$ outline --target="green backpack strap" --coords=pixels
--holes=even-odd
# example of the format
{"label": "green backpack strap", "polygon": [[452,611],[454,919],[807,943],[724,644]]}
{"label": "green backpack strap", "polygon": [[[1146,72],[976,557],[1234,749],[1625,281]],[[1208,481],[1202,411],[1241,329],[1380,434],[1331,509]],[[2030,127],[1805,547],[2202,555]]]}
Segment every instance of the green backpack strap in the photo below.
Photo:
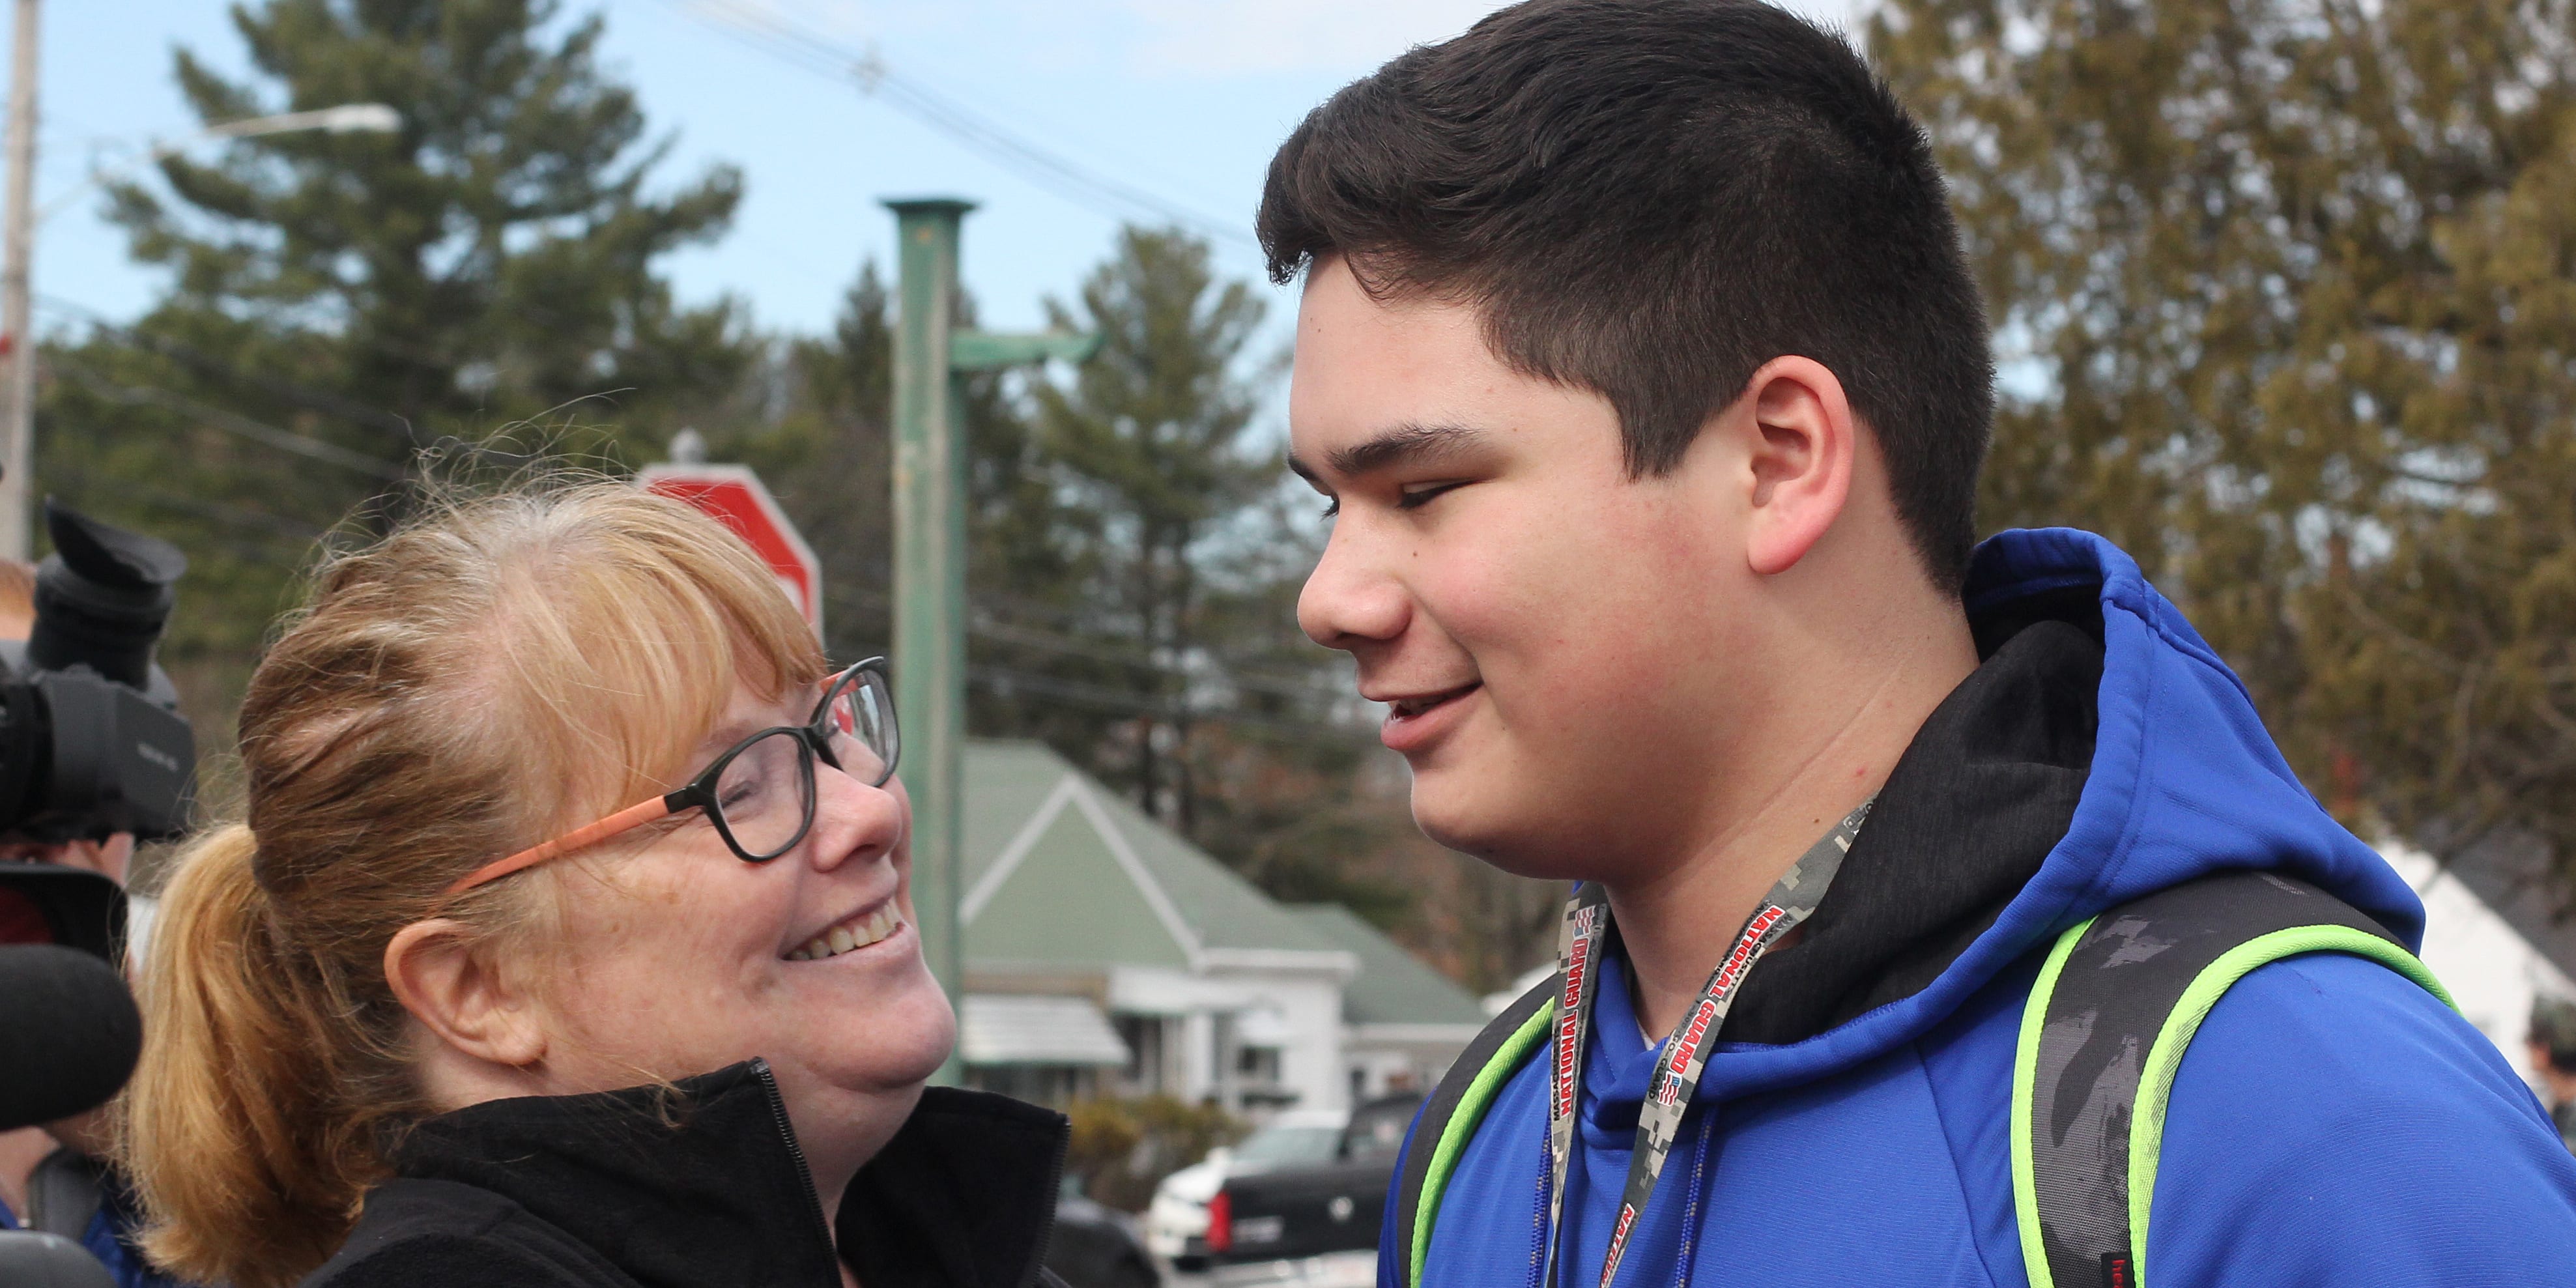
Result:
{"label": "green backpack strap", "polygon": [[1397,1187],[1393,1254],[1407,1288],[1419,1288],[1426,1251],[1443,1192],[1460,1156],[1502,1086],[1540,1046],[1554,1008],[1561,973],[1539,983],[1495,1016],[1453,1063],[1419,1113]]}
{"label": "green backpack strap", "polygon": [[2305,952],[2340,951],[2384,963],[2450,1004],[2449,996],[2419,961],[2372,919],[2311,885],[2276,874],[2238,870],[2206,876],[2111,909],[2061,935],[2032,989],[2020,1028],[2014,1071],[2011,1136],[2015,1214],[2030,1288],[2141,1288],[2152,1198],[2168,1098],[2184,1051],[2215,1002],[2239,979],[2261,965]]}

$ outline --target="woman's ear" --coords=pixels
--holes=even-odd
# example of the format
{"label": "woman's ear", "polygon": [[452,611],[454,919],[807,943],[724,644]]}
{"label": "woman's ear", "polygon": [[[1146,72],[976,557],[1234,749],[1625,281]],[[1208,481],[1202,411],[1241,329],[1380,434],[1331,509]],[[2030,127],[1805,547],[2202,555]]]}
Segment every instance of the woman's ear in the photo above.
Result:
{"label": "woman's ear", "polygon": [[1845,392],[1832,371],[1812,359],[1791,356],[1774,359],[1756,370],[1738,404],[1750,412],[1748,452],[1752,490],[1747,555],[1751,571],[1766,577],[1793,568],[1835,523],[1849,499],[1857,466],[1858,432]]}
{"label": "woman's ear", "polygon": [[415,923],[396,933],[384,952],[385,975],[397,999],[411,1015],[447,1046],[478,1061],[514,1069],[535,1065],[547,1055],[547,1027],[536,1001],[484,954],[475,952],[476,938],[463,922],[442,918]]}

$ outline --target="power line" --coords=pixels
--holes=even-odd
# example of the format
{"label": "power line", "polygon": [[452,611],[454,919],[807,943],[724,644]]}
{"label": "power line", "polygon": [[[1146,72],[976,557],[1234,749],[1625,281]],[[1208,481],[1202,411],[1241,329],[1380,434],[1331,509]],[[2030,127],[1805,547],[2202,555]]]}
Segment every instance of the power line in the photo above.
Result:
{"label": "power line", "polygon": [[[969,625],[970,634],[995,642],[1167,675],[1185,681],[1217,681],[1237,690],[1305,701],[1328,700],[1334,696],[1316,683],[1287,676],[1231,668],[1221,663],[1201,671],[1158,658],[1140,640],[1083,640],[980,612]],[[118,383],[59,353],[48,360],[56,370],[96,395],[117,403],[173,411],[237,437],[397,482],[408,477],[399,464],[363,455],[161,389]],[[983,668],[988,678],[1049,696],[1143,714],[1227,719],[1282,731],[1298,727],[1248,713],[1207,710],[1185,711],[1155,706],[1129,691],[996,668]],[[296,538],[319,537],[319,531],[276,516],[155,491],[151,496],[208,517],[251,522]],[[891,606],[891,597],[878,590],[859,590],[855,596],[875,607]]]}
{"label": "power line", "polygon": [[1322,684],[1228,667],[1221,663],[1204,672],[1152,657],[1150,648],[1117,644],[1097,644],[987,616],[969,622],[969,633],[994,642],[1033,648],[1061,655],[1079,656],[1117,666],[1149,668],[1187,680],[1219,679],[1234,688],[1297,700],[1329,700],[1332,695]]}
{"label": "power line", "polygon": [[[1055,640],[1074,640],[1074,632],[1102,631],[1098,616],[1079,608],[1055,604],[989,588],[970,590],[971,606],[980,616],[970,621],[970,631],[990,621],[1019,630],[1051,633]],[[1313,696],[1320,688],[1338,695],[1339,680],[1327,681],[1288,672],[1245,667],[1226,658],[1211,645],[1192,645],[1207,652],[1215,667],[1227,675],[1253,677],[1273,686],[1292,686],[1283,696]],[[1103,660],[1141,665],[1169,666],[1151,655],[1153,650],[1138,631],[1114,628],[1107,632],[1128,643],[1116,646],[1118,655]],[[871,606],[890,607],[893,598],[881,579],[872,586],[852,593]],[[1102,647],[1092,639],[1082,641],[1086,648]]]}
{"label": "power line", "polygon": [[148,406],[192,416],[208,426],[243,439],[398,483],[409,477],[400,465],[242,416],[166,390],[117,383],[76,360],[58,353],[47,356],[47,364],[98,397],[129,406]]}
{"label": "power line", "polygon": [[853,82],[863,91],[1040,185],[1107,215],[1124,219],[1140,214],[1242,247],[1257,248],[1257,241],[1240,227],[1209,217],[1070,160],[1035,143],[926,84],[891,68],[875,50],[852,50],[783,16],[757,11],[735,0],[670,0],[689,14],[743,44],[824,77]]}
{"label": "power line", "polygon": [[969,665],[968,678],[1005,698],[1021,692],[1065,703],[1120,713],[1147,716],[1166,721],[1186,720],[1203,723],[1236,725],[1259,729],[1282,738],[1318,746],[1345,748],[1359,744],[1357,733],[1336,737],[1334,726],[1325,722],[1292,722],[1240,711],[1217,709],[1197,709],[1154,704],[1127,691],[989,665]]}
{"label": "power line", "polygon": [[[1347,696],[1327,682],[1283,673],[1239,668],[1213,656],[1209,666],[1198,670],[1157,655],[1157,650],[1134,635],[1081,639],[993,612],[989,606],[998,602],[1033,611],[1041,607],[1003,595],[979,591],[970,593],[969,637],[1134,670],[1149,670],[1188,682],[1218,682],[1240,691],[1267,694],[1293,700],[1331,703]],[[849,596],[873,608],[886,609],[893,605],[892,596],[882,589],[868,588],[848,592]]]}
{"label": "power line", "polygon": [[[320,529],[262,511],[160,489],[119,477],[102,481],[82,469],[54,470],[54,476],[65,480],[70,488],[83,492],[112,492],[117,498],[129,498],[224,525],[256,539],[251,542],[227,539],[218,543],[236,555],[256,562],[293,568],[300,565],[324,534]],[[278,552],[292,545],[297,552],[291,557],[282,557]]]}
{"label": "power line", "polygon": [[201,374],[236,381],[305,409],[320,412],[354,425],[395,435],[406,444],[417,444],[413,426],[408,417],[300,383],[239,371],[232,363],[186,343],[118,324],[86,306],[42,294],[35,298],[39,310],[70,317],[89,325],[93,331],[125,346],[173,358]]}

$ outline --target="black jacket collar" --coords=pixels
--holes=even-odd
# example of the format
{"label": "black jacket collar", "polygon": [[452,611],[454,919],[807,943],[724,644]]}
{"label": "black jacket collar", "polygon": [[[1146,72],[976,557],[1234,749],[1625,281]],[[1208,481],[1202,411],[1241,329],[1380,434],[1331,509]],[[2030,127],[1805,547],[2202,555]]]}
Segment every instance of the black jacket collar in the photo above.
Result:
{"label": "black jacket collar", "polygon": [[[645,1288],[692,1288],[720,1284],[832,1287],[838,1283],[835,1251],[768,1067],[757,1060],[663,1088],[644,1087],[587,1095],[493,1101],[420,1122],[403,1138],[394,1162],[401,1178],[462,1183],[496,1194],[578,1240]],[[1002,1096],[932,1087],[894,1139],[851,1183],[837,1217],[838,1244],[863,1284],[964,1288],[1025,1288],[1036,1281],[1053,1214],[1067,1133],[1062,1116]]]}

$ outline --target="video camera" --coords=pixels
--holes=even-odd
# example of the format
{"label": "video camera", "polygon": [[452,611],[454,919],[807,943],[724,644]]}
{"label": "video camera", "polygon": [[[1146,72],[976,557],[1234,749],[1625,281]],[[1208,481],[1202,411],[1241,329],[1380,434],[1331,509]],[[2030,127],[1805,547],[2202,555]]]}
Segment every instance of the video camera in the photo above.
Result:
{"label": "video camera", "polygon": [[[194,734],[177,709],[176,689],[153,659],[187,561],[175,546],[98,522],[47,499],[46,522],[56,550],[37,569],[30,638],[0,642],[0,840],[52,844],[131,833],[138,841],[174,838],[188,826],[195,780]],[[127,903],[119,883],[96,871],[44,863],[0,861],[0,1032],[9,1035],[9,1058],[0,1062],[0,1130],[59,1120],[102,1105],[121,1089],[140,1052],[140,1019],[121,972]],[[0,1232],[0,1288],[110,1284],[103,1266],[77,1244],[43,1232]]]}
{"label": "video camera", "polygon": [[[196,775],[193,735],[168,676],[152,661],[187,559],[171,544],[96,521],[47,499],[46,522],[56,550],[39,566],[33,596],[34,624],[26,642],[0,640],[0,839],[55,843],[131,832],[139,842],[176,837],[188,824]],[[0,942],[51,942],[112,958],[123,929],[124,899],[115,884],[94,873],[44,864],[0,863]]]}
{"label": "video camera", "polygon": [[[175,688],[152,659],[187,561],[173,545],[89,519],[48,499],[45,518],[56,550],[39,565],[33,595],[34,623],[27,641],[0,641],[0,841],[64,842],[130,832],[139,840],[166,839],[184,831],[192,804],[195,758],[191,726],[178,714]],[[112,1095],[133,1062],[105,994],[119,994],[127,903],[119,883],[95,871],[47,863],[0,861],[0,944],[10,969],[0,974],[0,992],[36,1010],[8,1013],[11,1057],[0,1081],[0,1121],[13,1126],[84,1109],[74,1100]],[[76,984],[74,956],[90,958],[110,989]]]}
{"label": "video camera", "polygon": [[0,688],[0,832],[51,842],[131,831],[140,841],[172,838],[186,830],[193,795],[195,755],[191,725],[177,712],[177,693],[152,657],[174,603],[174,584],[186,569],[185,555],[168,543],[90,519],[48,500],[45,515],[56,550],[40,566],[35,583],[33,630],[23,646],[0,640],[11,677]]}

